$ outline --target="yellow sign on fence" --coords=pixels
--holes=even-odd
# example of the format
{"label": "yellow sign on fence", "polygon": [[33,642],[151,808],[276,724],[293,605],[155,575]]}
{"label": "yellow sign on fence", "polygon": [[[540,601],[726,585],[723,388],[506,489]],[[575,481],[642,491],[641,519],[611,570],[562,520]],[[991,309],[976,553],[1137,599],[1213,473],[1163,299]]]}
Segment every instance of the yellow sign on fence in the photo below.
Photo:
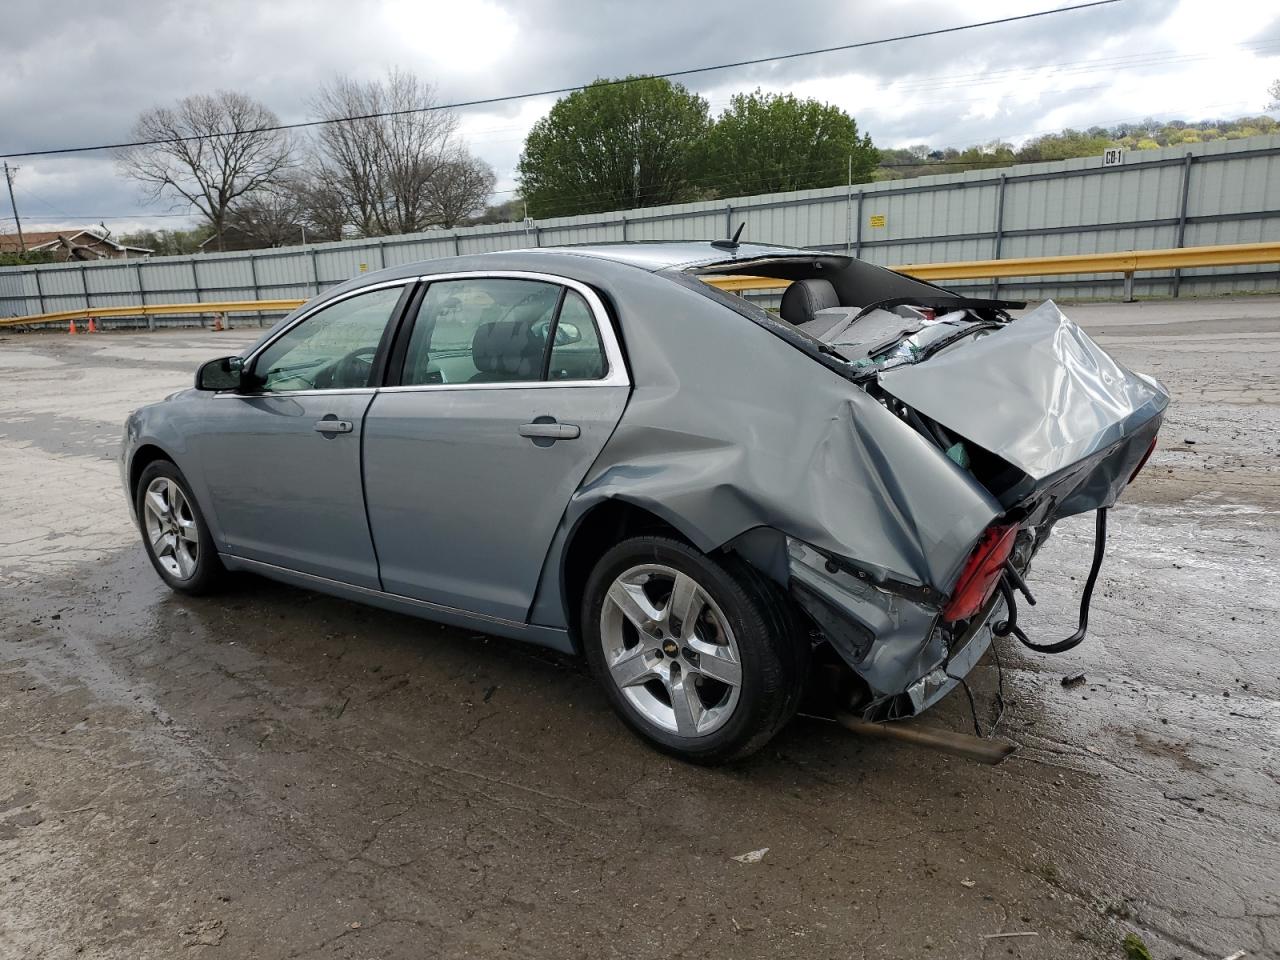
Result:
{"label": "yellow sign on fence", "polygon": [[886,215],[882,214],[875,214],[870,216],[869,224],[873,228],[882,228],[886,227]]}

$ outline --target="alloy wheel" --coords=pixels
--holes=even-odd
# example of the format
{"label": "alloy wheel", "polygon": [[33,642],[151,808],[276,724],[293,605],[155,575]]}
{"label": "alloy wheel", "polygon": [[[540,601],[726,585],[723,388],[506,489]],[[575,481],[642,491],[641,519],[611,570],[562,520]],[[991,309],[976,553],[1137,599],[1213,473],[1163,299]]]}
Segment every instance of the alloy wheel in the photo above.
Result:
{"label": "alloy wheel", "polygon": [[630,705],[646,719],[667,732],[690,738],[708,735],[728,721],[739,699],[743,676],[738,643],[722,611],[706,591],[691,576],[667,565],[650,563],[631,567],[616,578],[609,588],[601,611],[600,636],[609,675]]}
{"label": "alloy wheel", "polygon": [[170,478],[161,476],[153,479],[147,488],[143,500],[144,523],[149,544],[158,562],[168,574],[178,580],[188,580],[195,574],[199,556],[199,544],[196,520],[190,502],[180,486]]}

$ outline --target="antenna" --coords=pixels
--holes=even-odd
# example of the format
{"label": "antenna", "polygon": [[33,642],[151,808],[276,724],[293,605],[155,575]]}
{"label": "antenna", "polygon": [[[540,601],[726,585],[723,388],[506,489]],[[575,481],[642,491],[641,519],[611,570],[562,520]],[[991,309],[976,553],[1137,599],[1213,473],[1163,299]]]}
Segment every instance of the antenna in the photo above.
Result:
{"label": "antenna", "polygon": [[711,241],[711,245],[719,249],[732,250],[736,250],[740,247],[739,239],[745,227],[745,221],[743,221],[734,233],[731,238]]}

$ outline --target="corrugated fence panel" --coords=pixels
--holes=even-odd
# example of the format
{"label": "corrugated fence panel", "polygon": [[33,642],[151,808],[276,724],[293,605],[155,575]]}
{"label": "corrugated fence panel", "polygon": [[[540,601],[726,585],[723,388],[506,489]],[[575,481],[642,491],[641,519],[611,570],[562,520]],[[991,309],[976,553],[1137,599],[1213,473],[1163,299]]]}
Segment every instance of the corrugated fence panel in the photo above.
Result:
{"label": "corrugated fence panel", "polygon": [[[25,275],[14,272],[6,273],[0,272],[0,303],[7,302],[25,302],[31,294],[34,294],[34,275]],[[31,288],[29,295],[27,287]]]}
{"label": "corrugated fence panel", "polygon": [[[708,239],[722,236],[745,221],[744,239],[860,254],[867,261],[887,265],[985,259],[1002,258],[1176,247],[1184,213],[1183,242],[1187,246],[1280,240],[1280,135],[1128,153],[1121,166],[1104,168],[1097,157],[770,195],[727,199],[521,223],[481,225],[404,236],[353,240],[289,248],[180,257],[0,268],[0,317],[93,306],[248,299],[306,298],[360,273],[421,260],[527,247],[627,241]],[[1182,271],[1179,290],[1198,294],[1280,289],[1280,268],[1264,265]],[[1032,278],[1000,281],[1001,293],[1022,298],[1116,296],[1122,287],[1120,276]],[[1167,272],[1136,276],[1138,294],[1166,295],[1174,291],[1175,277]],[[991,290],[995,284],[977,281],[952,285]]]}

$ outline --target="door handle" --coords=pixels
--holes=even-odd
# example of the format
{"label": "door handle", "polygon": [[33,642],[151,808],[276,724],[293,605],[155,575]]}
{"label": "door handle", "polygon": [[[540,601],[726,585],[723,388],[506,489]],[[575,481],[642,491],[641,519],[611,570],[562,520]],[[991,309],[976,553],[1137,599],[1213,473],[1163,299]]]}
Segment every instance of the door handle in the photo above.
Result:
{"label": "door handle", "polygon": [[351,421],[325,418],[316,422],[314,428],[316,431],[326,434],[351,433],[353,429],[353,425]]}
{"label": "door handle", "polygon": [[547,421],[522,424],[518,429],[519,434],[524,437],[536,440],[540,439],[552,441],[564,439],[574,439],[579,437],[581,432],[579,426],[573,424],[559,423],[549,418]]}

